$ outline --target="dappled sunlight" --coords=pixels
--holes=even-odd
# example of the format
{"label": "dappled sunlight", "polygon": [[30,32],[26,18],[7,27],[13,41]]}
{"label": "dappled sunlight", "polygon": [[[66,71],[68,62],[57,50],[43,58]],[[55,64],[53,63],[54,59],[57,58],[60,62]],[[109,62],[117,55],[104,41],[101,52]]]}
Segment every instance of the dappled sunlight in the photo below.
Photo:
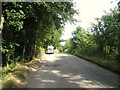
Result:
{"label": "dappled sunlight", "polygon": [[72,80],[77,80],[83,78],[79,75],[75,75],[77,76],[73,76],[69,79]]}
{"label": "dappled sunlight", "polygon": [[[77,74],[79,75],[75,75],[71,73],[67,74],[63,74],[59,72],[61,71],[53,70],[54,71],[50,71],[60,77],[65,78],[66,78],[66,79],[68,83],[77,84],[79,87],[84,88],[89,88],[87,87],[91,88],[95,87],[93,88],[102,88],[106,86],[104,85],[100,84],[102,83],[96,82],[96,84],[93,80],[89,80],[85,78],[81,75]],[[107,86],[110,88],[113,88],[109,86]],[[103,87],[100,86],[102,85]]]}
{"label": "dappled sunlight", "polygon": [[69,56],[69,54],[64,54],[61,56]]}
{"label": "dappled sunlight", "polygon": [[[48,83],[54,83],[55,84],[61,82],[55,79],[58,78],[62,79],[60,80],[64,79],[65,81],[62,83],[66,82],[64,83],[69,83],[70,87],[74,87],[75,85],[75,87],[88,88],[88,87],[91,88],[103,88],[104,87],[105,89],[105,85],[103,85],[99,82],[96,81],[96,83],[94,80],[90,80],[86,79],[83,75],[77,74],[79,75],[75,75],[72,73],[63,72],[59,70],[50,70],[52,71],[48,70],[42,70],[41,74],[43,72],[47,74],[48,77],[53,77],[51,79],[46,77],[44,78],[40,78],[42,84],[44,85],[48,85]],[[109,86],[107,87],[111,88],[113,87]]]}
{"label": "dappled sunlight", "polygon": [[63,74],[62,77],[69,77],[69,75],[65,74]]}
{"label": "dappled sunlight", "polygon": [[43,83],[48,83],[48,82],[52,83],[56,81],[54,80],[42,80]]}
{"label": "dappled sunlight", "polygon": [[[62,79],[66,80],[62,83],[64,84],[65,83],[69,83],[70,86],[68,87],[74,87],[89,88],[87,87],[92,88],[103,88],[104,87],[105,89],[105,85],[103,85],[99,82],[96,81],[96,82],[93,80],[89,80],[85,78],[82,74],[78,74],[76,75],[72,73],[65,72],[58,70],[54,70],[56,69],[49,71],[51,70],[45,69],[47,70],[42,70],[42,72],[41,73],[45,75],[46,74],[48,75],[45,77],[39,78],[40,76],[39,75],[37,76],[39,81],[41,82],[43,86],[46,85],[51,84],[49,83],[55,84],[59,84],[59,81],[60,83]],[[60,78],[58,80],[55,78]],[[113,88],[109,86],[107,86],[110,88]],[[50,89],[50,86],[46,86],[49,87]]]}
{"label": "dappled sunlight", "polygon": [[79,81],[73,82],[75,81],[68,81],[73,84],[73,83],[77,84],[82,88],[102,88],[102,87],[98,85],[92,84],[90,82],[92,82],[91,80],[89,83],[82,82],[77,82]]}
{"label": "dappled sunlight", "polygon": [[37,68],[31,68],[33,67],[29,68],[32,70],[30,71],[36,72],[37,70]]}
{"label": "dappled sunlight", "polygon": [[[32,87],[39,88],[107,88],[118,87],[114,85],[113,86],[112,82],[106,83],[106,81],[100,79],[102,78],[98,75],[101,73],[94,72],[99,76],[94,76],[94,73],[90,73],[94,71],[94,69],[92,71],[91,68],[95,68],[97,67],[95,66],[89,66],[92,65],[94,65],[86,62],[84,62],[84,63],[80,61],[80,58],[74,57],[72,55],[61,53],[63,54],[56,54],[48,55],[48,57],[46,59],[47,62],[41,67],[43,68],[39,68],[37,73],[35,73],[34,78],[36,79],[31,80],[31,81],[28,85],[29,88],[34,88]],[[88,65],[86,64],[90,64],[91,65]],[[89,67],[89,71],[88,69]],[[100,70],[102,70],[101,68]],[[33,78],[32,76],[31,78]],[[33,84],[34,82],[34,86]]]}
{"label": "dappled sunlight", "polygon": [[[67,0],[61,0],[63,2],[61,4],[60,0],[53,0],[52,2],[37,2],[40,0],[36,0],[36,2],[32,3],[34,0],[27,3],[13,3],[15,2],[8,3],[3,1],[0,6],[2,8],[2,11],[0,27],[2,29],[2,33],[0,29],[0,33],[1,41],[0,49],[1,47],[1,53],[0,57],[2,60],[2,64],[0,68],[0,72],[4,78],[0,78],[0,82],[7,82],[6,84],[4,83],[5,86],[19,87],[25,86],[29,88],[69,88],[67,89],[74,88],[109,88],[113,87],[118,88],[118,75],[115,73],[120,73],[118,64],[119,60],[120,52],[118,46],[120,44],[118,34],[119,29],[120,25],[119,26],[120,20],[119,21],[120,11],[120,1],[116,0],[84,0],[68,0],[69,2],[64,2]],[[65,42],[64,46],[60,45],[61,42]],[[65,37],[70,35],[70,37],[68,38]],[[19,0],[22,1],[27,1],[25,0]],[[27,80],[29,82],[26,84]],[[106,68],[110,70],[106,70]],[[110,71],[116,72],[114,73]],[[6,0],[11,1],[13,0]],[[60,53],[65,52],[67,53]]]}
{"label": "dappled sunlight", "polygon": [[60,71],[56,70],[52,70],[51,72],[55,74],[60,75]]}
{"label": "dappled sunlight", "polygon": [[42,72],[48,72],[48,70],[42,70]]}

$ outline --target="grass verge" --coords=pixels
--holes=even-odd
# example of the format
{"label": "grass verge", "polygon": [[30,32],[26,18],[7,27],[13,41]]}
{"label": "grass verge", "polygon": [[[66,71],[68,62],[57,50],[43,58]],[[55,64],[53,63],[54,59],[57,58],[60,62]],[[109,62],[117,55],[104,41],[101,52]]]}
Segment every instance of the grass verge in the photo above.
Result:
{"label": "grass verge", "polygon": [[41,63],[44,59],[45,58],[45,54],[44,51],[42,52],[40,52],[38,56],[35,58],[34,56],[34,59],[26,63],[19,64],[21,63],[16,64],[14,68],[10,68],[10,66],[4,67],[3,66],[3,70],[7,70],[2,72],[4,72],[2,78],[2,88],[3,90],[13,88],[25,88],[27,83],[27,78],[30,73],[37,71],[38,67],[40,67],[42,63]]}
{"label": "grass verge", "polygon": [[92,57],[84,55],[75,55],[86,60],[94,63],[107,69],[111,71],[117,73],[115,74],[120,74],[120,68],[119,70],[120,66],[120,63],[118,63],[114,61],[102,58],[98,57]]}

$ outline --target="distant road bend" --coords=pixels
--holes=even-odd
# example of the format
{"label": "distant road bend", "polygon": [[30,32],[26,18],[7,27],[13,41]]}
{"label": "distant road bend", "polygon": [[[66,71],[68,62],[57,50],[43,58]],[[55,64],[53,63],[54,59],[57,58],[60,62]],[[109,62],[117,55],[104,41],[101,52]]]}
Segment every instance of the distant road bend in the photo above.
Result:
{"label": "distant road bend", "polygon": [[69,54],[63,53],[57,53],[53,54],[47,54],[46,57],[46,62],[43,66],[38,69],[38,71],[29,76],[27,87],[28,88],[118,88],[118,75],[107,70],[90,62],[84,60],[75,56]]}

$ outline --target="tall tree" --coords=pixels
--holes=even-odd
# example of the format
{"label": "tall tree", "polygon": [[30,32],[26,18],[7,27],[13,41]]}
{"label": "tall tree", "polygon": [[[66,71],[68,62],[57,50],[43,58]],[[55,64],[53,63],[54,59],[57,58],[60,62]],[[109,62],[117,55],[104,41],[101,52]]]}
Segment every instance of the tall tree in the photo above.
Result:
{"label": "tall tree", "polygon": [[77,11],[73,9],[73,3],[71,2],[29,2],[24,2],[26,3],[20,2],[3,2],[2,5],[3,8],[2,9],[4,20],[2,33],[4,42],[3,44],[3,48],[7,50],[3,54],[3,62],[4,66],[8,61],[13,61],[17,60],[21,61],[23,59],[27,60],[31,60],[34,54],[35,50],[41,48],[39,47],[44,47],[44,49],[47,45],[51,44],[57,47],[58,45],[59,47],[60,38],[63,26],[67,21],[72,22],[74,22],[73,16],[76,12]]}

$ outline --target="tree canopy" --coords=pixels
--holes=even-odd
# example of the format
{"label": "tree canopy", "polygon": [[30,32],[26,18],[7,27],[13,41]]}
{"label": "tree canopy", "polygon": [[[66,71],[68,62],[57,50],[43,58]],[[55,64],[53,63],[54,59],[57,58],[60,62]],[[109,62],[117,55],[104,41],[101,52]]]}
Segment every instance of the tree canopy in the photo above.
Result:
{"label": "tree canopy", "polygon": [[73,37],[73,38],[70,39],[70,45],[66,45],[69,43],[66,43],[65,47],[68,46],[68,52],[69,52],[76,55],[82,55],[93,56],[97,56],[106,58],[110,60],[114,60],[118,62],[119,62],[120,58],[119,55],[120,57],[120,37],[119,39],[120,30],[119,13],[117,8],[111,9],[111,12],[109,13],[107,13],[100,18],[98,18],[96,19],[97,23],[92,23],[92,27],[90,29],[91,33],[87,31],[81,27],[80,26],[75,29],[77,30],[72,33]]}
{"label": "tree canopy", "polygon": [[3,61],[3,65],[6,65],[6,63],[10,63],[14,61],[31,60],[34,54],[35,50],[40,48],[41,47],[45,48],[49,45],[54,45],[52,46],[58,47],[60,42],[60,38],[62,34],[64,24],[68,21],[70,22],[74,22],[73,16],[76,12],[77,11],[73,9],[73,3],[71,2],[23,2],[3,2],[2,5],[2,16],[4,19],[2,33],[2,37],[3,41],[2,48]]}

